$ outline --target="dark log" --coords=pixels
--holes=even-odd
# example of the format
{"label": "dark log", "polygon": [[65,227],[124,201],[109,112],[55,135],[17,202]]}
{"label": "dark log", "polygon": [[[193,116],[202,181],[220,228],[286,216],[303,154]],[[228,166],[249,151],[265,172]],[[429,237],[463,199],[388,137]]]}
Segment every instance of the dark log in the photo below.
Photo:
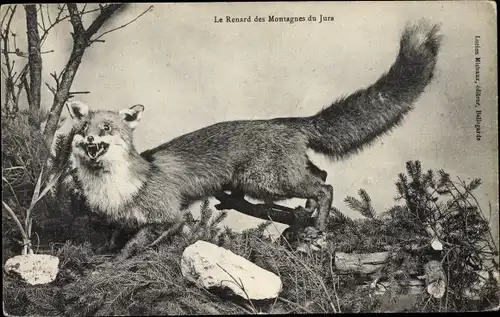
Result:
{"label": "dark log", "polygon": [[266,220],[270,220],[292,226],[292,225],[303,226],[305,227],[314,225],[314,218],[311,217],[310,213],[300,206],[294,209],[284,206],[274,204],[270,205],[266,204],[254,204],[249,202],[243,198],[221,192],[214,196],[214,197],[221,202],[214,207],[218,210],[232,209],[250,216]]}

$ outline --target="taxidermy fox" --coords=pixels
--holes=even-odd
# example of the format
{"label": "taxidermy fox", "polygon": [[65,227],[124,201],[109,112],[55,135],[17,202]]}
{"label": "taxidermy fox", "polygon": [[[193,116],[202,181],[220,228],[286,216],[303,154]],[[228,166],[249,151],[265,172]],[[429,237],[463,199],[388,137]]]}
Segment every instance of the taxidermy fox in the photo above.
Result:
{"label": "taxidermy fox", "polygon": [[181,136],[141,154],[133,146],[133,131],[139,123],[144,106],[136,105],[118,112],[90,110],[84,103],[70,102],[68,107],[77,129],[72,144],[72,155],[77,179],[87,203],[91,208],[117,222],[141,229],[139,234],[150,225],[179,222],[184,210],[191,202],[214,195],[223,190],[231,190],[269,203],[290,198],[307,198],[306,209],[312,212],[316,210],[315,227],[324,232],[333,196],[333,187],[325,183],[326,173],[312,163],[305,152],[310,149],[334,158],[341,158],[356,152],[399,124],[432,79],[440,44],[438,25],[429,25],[422,21],[405,28],[401,36],[399,53],[392,67],[372,85],[336,101],[313,116],[221,122]]}

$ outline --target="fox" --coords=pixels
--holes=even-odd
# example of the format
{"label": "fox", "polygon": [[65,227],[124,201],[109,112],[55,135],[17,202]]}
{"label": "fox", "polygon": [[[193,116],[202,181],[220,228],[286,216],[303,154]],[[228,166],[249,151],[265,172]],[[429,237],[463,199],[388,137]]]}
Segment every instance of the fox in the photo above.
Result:
{"label": "fox", "polygon": [[157,225],[179,223],[186,209],[194,202],[225,191],[263,201],[268,204],[291,198],[305,199],[307,212],[315,212],[314,227],[322,234],[325,230],[334,192],[332,185],[326,183],[327,173],[311,161],[307,153],[308,149],[323,154],[332,159],[343,159],[364,149],[380,137],[398,127],[433,79],[442,38],[439,25],[420,20],[416,24],[406,24],[400,37],[398,54],[389,69],[373,84],[336,100],[313,115],[304,117],[282,117],[258,120],[239,120],[219,122],[180,136],[141,153],[134,147],[134,133],[145,109],[144,105],[138,104],[117,111],[92,109],[82,101],[70,101],[67,105],[76,129],[71,145],[72,162],[81,192],[90,208],[114,221],[138,230],[136,236],[127,243],[121,252],[127,256],[129,250],[137,241],[151,239],[150,230]]}
{"label": "fox", "polygon": [[[97,217],[87,205],[76,174],[75,166],[71,146],[74,135],[80,126],[74,124],[70,114],[69,118],[65,116],[61,116],[58,121],[58,125],[53,138],[52,142],[48,148],[49,153],[46,163],[48,174],[47,183],[51,183],[52,180],[57,177],[57,179],[54,183],[55,185],[50,188],[49,192],[54,199],[63,196],[69,197],[70,202],[69,209],[70,207],[72,217],[70,225],[73,226],[77,218],[86,215],[88,218],[89,226],[98,226],[96,229],[103,233],[103,229],[112,232],[104,245],[100,245],[95,251],[100,252],[107,250],[112,250],[120,246],[118,243],[119,238],[127,237],[135,231],[123,229],[119,224],[114,223],[110,223],[106,217]],[[40,123],[40,131],[42,133],[47,123],[47,118]]]}

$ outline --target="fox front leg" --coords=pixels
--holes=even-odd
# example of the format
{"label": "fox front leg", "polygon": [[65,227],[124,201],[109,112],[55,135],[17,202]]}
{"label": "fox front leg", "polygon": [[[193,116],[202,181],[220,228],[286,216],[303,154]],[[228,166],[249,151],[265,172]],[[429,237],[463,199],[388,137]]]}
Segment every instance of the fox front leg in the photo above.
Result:
{"label": "fox front leg", "polygon": [[[120,254],[115,258],[118,260],[124,260],[128,258],[135,253],[139,252],[140,250],[158,245],[161,241],[176,234],[185,229],[185,221],[181,220],[174,223],[164,224],[153,224],[147,225],[141,228],[125,245],[120,252]],[[163,232],[159,235],[158,234],[159,232]]]}
{"label": "fox front leg", "polygon": [[139,230],[125,245],[120,252],[115,258],[117,260],[125,260],[138,251],[142,249],[148,245],[152,240],[154,236],[155,225],[146,225]]}

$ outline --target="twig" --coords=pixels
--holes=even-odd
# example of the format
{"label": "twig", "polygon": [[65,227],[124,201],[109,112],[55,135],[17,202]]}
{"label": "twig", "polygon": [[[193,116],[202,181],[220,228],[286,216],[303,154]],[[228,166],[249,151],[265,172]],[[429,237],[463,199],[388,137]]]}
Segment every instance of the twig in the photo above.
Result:
{"label": "twig", "polygon": [[62,14],[64,11],[64,5],[60,7],[55,21],[53,23],[50,18],[50,14],[48,10],[48,4],[47,6],[47,18],[49,21],[50,25],[46,28],[44,21],[43,12],[41,12],[42,20],[44,25],[43,29],[43,33],[40,40],[40,48],[45,42],[45,41],[49,34],[49,31],[58,24],[68,18],[69,16],[63,17],[65,18],[60,18]]}
{"label": "twig", "polygon": [[49,10],[49,4],[47,4],[46,7],[47,18],[50,24],[52,25],[52,23]]}
{"label": "twig", "polygon": [[39,4],[38,6],[37,13],[40,13],[40,15],[42,23],[41,26],[39,23],[40,28],[43,30],[47,29],[45,27],[45,21],[43,13],[43,4]]}
{"label": "twig", "polygon": [[51,91],[54,96],[55,96],[57,92],[56,91],[53,87],[51,87],[46,81],[45,84],[50,91]]}
{"label": "twig", "polygon": [[[12,9],[10,5],[9,4],[8,8],[7,8],[5,13],[1,20],[0,24],[0,28],[3,28],[3,24],[4,24],[6,18],[7,18],[9,11],[10,10]],[[16,5],[13,6],[16,7]]]}
{"label": "twig", "polygon": [[74,92],[69,92],[69,95],[86,94],[88,94],[91,92],[89,91],[76,91]]}
{"label": "twig", "polygon": [[248,294],[246,291],[242,281],[241,282],[241,278],[239,278],[239,284],[238,282],[233,276],[218,263],[216,263],[218,267],[224,271],[224,272],[230,276],[233,281],[232,282],[242,290],[250,304],[252,309],[254,310],[253,313],[257,313],[258,312]]}
{"label": "twig", "polygon": [[153,5],[152,5],[147,8],[147,9],[130,21],[120,26],[104,32],[98,36],[94,39],[90,40],[90,43],[96,42],[97,41],[105,35],[115,31],[123,28],[129,25],[137,20],[142,16],[148,12],[153,8]]}
{"label": "twig", "polygon": [[333,258],[334,257],[330,256],[330,271],[332,278],[332,282],[334,290],[334,294],[336,298],[337,304],[337,308],[339,313],[341,313],[340,301],[339,300],[336,289],[336,284],[334,280],[334,279],[336,276],[336,274],[334,274],[333,265]]}
{"label": "twig", "polygon": [[48,116],[46,125],[43,134],[47,144],[51,144],[57,127],[57,123],[65,103],[68,99],[71,86],[82,59],[84,53],[89,44],[89,40],[110,17],[120,8],[125,4],[111,4],[103,7],[100,14],[92,23],[86,31],[83,26],[79,12],[76,4],[68,2],[67,6],[70,16],[70,21],[73,27],[73,48],[68,61],[64,69],[61,73],[60,84],[54,97],[53,103]]}
{"label": "twig", "polygon": [[3,36],[7,37],[8,35],[8,31],[10,31],[10,27],[12,19],[14,14],[17,9],[17,7],[15,4],[13,7],[11,6],[8,7],[6,14],[3,18],[1,24],[3,27],[3,23],[8,13],[8,12],[10,8],[11,14],[8,20],[7,25],[5,29],[5,34],[1,36]]}
{"label": "twig", "polygon": [[[9,8],[11,13],[6,25],[5,29],[3,34],[0,29],[0,35],[3,41],[3,52],[5,60],[5,65],[7,70],[6,79],[5,77],[6,83],[5,104],[5,108],[8,112],[9,108],[9,101],[14,101],[14,85],[15,85],[13,72],[13,68],[15,61],[11,64],[8,52],[9,50],[8,43],[10,27],[14,14],[17,8],[17,6],[12,7],[10,5]],[[12,106],[12,111],[13,113],[18,105],[14,103]],[[4,20],[8,13],[8,11],[2,21],[2,25]]]}
{"label": "twig", "polygon": [[103,6],[101,10],[101,14],[94,20],[85,33],[86,40],[90,40],[91,38],[102,26],[113,14],[124,6],[124,4],[110,4],[110,5]]}
{"label": "twig", "polygon": [[308,309],[307,308],[300,305],[298,303],[292,302],[284,298],[280,297],[279,296],[279,300],[280,300],[288,304],[290,304],[294,305],[303,310],[307,313],[312,314],[313,312]]}
{"label": "twig", "polygon": [[422,310],[426,310],[425,309],[432,298],[432,295],[429,295],[429,297],[427,301]]}
{"label": "twig", "polygon": [[87,6],[87,3],[85,3],[81,12],[80,11],[80,15],[83,15]]}
{"label": "twig", "polygon": [[[455,189],[459,194],[463,201],[464,201],[470,205],[468,206],[474,207],[470,201],[464,196],[466,195],[471,197],[474,201],[476,204],[477,209],[478,207],[478,213],[483,220],[486,221],[484,214],[480,205],[477,199],[476,198],[469,190],[465,185],[465,182],[463,181],[457,176],[458,180],[459,178],[460,183],[457,183],[450,180],[449,182]],[[492,235],[491,230],[487,230],[488,236],[490,241],[486,241],[490,244],[490,248],[493,249],[498,252],[498,248],[496,244],[495,240]],[[457,184],[463,187],[465,191],[465,193],[461,193],[456,186],[456,184]]]}
{"label": "twig", "polygon": [[338,313],[341,311],[337,311],[337,310],[329,293],[324,283],[318,276],[318,274],[316,274],[312,271],[310,267],[301,260],[297,261],[308,271],[309,271],[312,276],[315,276],[320,285],[323,289],[328,298],[330,306],[332,307],[334,313]]}

